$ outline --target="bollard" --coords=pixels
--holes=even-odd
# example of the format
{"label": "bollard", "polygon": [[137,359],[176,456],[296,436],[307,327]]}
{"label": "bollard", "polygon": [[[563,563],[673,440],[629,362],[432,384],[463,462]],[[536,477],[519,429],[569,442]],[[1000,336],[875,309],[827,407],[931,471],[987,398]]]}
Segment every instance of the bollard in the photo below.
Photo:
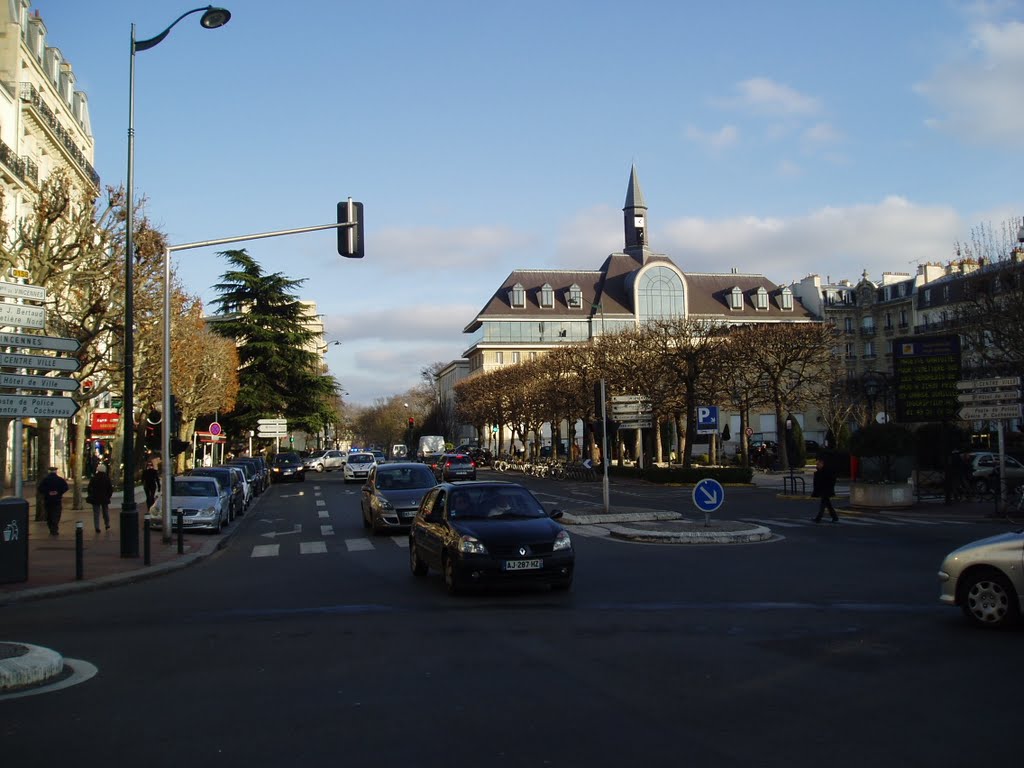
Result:
{"label": "bollard", "polygon": [[184,526],[183,521],[184,511],[180,507],[176,512],[178,526],[177,545],[177,550],[178,554],[183,554],[184,549],[183,546],[183,530]]}
{"label": "bollard", "polygon": [[82,580],[84,576],[84,546],[83,541],[84,529],[84,525],[82,521],[77,521],[75,528],[75,556],[76,580]]}
{"label": "bollard", "polygon": [[143,540],[144,550],[144,565],[149,566],[151,563],[151,544],[150,540],[151,532],[151,524],[152,518],[150,515],[146,515],[144,519],[144,536]]}

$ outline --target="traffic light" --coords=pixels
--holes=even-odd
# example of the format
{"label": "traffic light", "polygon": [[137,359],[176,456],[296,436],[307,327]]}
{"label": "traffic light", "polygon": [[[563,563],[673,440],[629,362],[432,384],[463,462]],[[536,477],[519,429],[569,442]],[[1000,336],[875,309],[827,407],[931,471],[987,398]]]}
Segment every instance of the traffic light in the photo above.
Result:
{"label": "traffic light", "polygon": [[408,426],[410,429],[414,427],[415,423],[415,421],[414,417],[409,417],[408,420]]}
{"label": "traffic light", "polygon": [[364,258],[364,227],[363,204],[350,200],[338,203],[337,208],[337,223],[347,225],[337,227],[338,254],[348,258]]}

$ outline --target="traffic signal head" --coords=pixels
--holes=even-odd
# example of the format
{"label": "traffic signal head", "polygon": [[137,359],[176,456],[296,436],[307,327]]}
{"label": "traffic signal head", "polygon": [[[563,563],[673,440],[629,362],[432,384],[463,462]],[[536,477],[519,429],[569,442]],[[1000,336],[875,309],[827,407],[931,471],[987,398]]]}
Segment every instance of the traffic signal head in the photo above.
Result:
{"label": "traffic signal head", "polygon": [[409,417],[408,420],[408,425],[410,428],[414,427],[415,422],[414,417]]}
{"label": "traffic signal head", "polygon": [[350,200],[338,203],[337,208],[337,223],[343,225],[337,228],[338,248],[338,254],[350,258],[363,258],[364,252],[363,204]]}

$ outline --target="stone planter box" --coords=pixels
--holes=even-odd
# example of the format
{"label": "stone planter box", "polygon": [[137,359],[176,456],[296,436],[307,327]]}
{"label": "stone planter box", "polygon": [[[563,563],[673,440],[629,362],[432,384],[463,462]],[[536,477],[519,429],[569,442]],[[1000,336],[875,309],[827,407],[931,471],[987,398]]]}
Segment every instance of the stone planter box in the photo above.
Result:
{"label": "stone planter box", "polygon": [[850,483],[850,502],[853,507],[879,509],[908,508],[914,505],[914,491],[913,486],[910,482],[902,483],[876,484],[854,481]]}

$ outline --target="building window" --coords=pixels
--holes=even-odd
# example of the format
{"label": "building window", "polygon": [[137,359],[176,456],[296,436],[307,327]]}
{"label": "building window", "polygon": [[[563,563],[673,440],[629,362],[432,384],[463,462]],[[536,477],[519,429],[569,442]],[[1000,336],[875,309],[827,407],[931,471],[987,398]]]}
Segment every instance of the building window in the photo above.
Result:
{"label": "building window", "polygon": [[525,291],[524,286],[520,283],[516,283],[509,291],[509,297],[510,305],[514,308],[525,308]]}
{"label": "building window", "polygon": [[534,362],[537,358],[537,352],[535,351],[530,351],[529,354],[529,359]]}
{"label": "building window", "polygon": [[883,296],[885,301],[891,300],[892,296],[892,290],[891,286],[885,286],[883,290]]}
{"label": "building window", "polygon": [[738,287],[733,287],[730,294],[730,310],[739,311],[743,309],[743,295],[741,289]]}
{"label": "building window", "polygon": [[542,308],[554,308],[554,291],[551,285],[546,283],[540,288],[540,301],[539,303]]}
{"label": "building window", "polygon": [[847,316],[844,320],[844,331],[847,333],[853,333],[854,329],[853,324],[853,318]]}
{"label": "building window", "polygon": [[846,359],[853,359],[855,356],[855,348],[853,343],[846,343],[845,348],[845,355]]}
{"label": "building window", "polygon": [[755,299],[756,303],[755,305],[757,310],[768,310],[768,295],[766,289],[762,286],[757,289]]}
{"label": "building window", "polygon": [[574,284],[568,289],[567,300],[567,304],[569,308],[578,309],[582,308],[583,300],[582,290],[579,285]]}
{"label": "building window", "polygon": [[663,266],[657,266],[642,272],[637,290],[637,304],[638,316],[641,322],[666,318],[679,317],[685,315],[683,286],[681,279],[675,271]]}
{"label": "building window", "polygon": [[925,288],[923,295],[923,304],[927,306],[931,303],[931,288]]}
{"label": "building window", "polygon": [[497,351],[495,354],[495,358],[496,364],[500,365],[504,365],[504,355],[503,351]]}
{"label": "building window", "polygon": [[892,323],[892,317],[891,313],[885,313],[885,330],[891,330],[893,326]]}
{"label": "building window", "polygon": [[513,351],[511,354],[513,364],[518,364],[521,360],[521,356],[519,351]]}
{"label": "building window", "polygon": [[908,324],[907,314],[907,310],[900,310],[899,315],[899,326],[902,328],[906,328]]}
{"label": "building window", "polygon": [[869,341],[865,343],[864,348],[864,356],[870,358],[875,357],[875,347],[874,342]]}
{"label": "building window", "polygon": [[784,311],[793,311],[793,295],[791,289],[787,286],[782,289],[781,296],[781,306]]}

